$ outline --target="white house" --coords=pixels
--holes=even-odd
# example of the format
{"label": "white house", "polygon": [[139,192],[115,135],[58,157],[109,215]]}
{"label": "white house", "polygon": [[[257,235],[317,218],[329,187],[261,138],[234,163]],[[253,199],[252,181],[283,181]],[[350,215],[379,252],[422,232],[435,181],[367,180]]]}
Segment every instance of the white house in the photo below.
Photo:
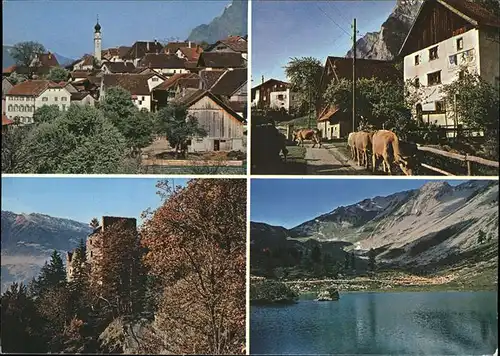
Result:
{"label": "white house", "polygon": [[30,80],[15,85],[6,95],[6,114],[7,118],[13,120],[18,117],[21,124],[28,124],[33,123],[33,112],[44,105],[57,105],[61,111],[67,110],[70,104],[71,98],[71,94],[66,88],[64,84],[62,85],[46,80]]}
{"label": "white house", "polygon": [[165,78],[157,73],[153,74],[104,74],[101,85],[99,101],[105,98],[107,90],[112,87],[121,87],[130,92],[133,103],[140,109],[145,109],[149,111],[153,111],[152,90],[157,86],[164,82]]}
{"label": "white house", "polygon": [[96,101],[89,92],[74,92],[72,93],[71,94],[71,104],[82,105],[86,105],[95,106]]}
{"label": "white house", "polygon": [[466,71],[478,74],[484,79],[497,86],[500,80],[499,66],[500,56],[499,36],[500,20],[479,5],[468,1],[430,0],[424,2],[402,46],[399,54],[404,57],[404,80],[412,80],[422,95],[420,101],[413,107],[416,119],[455,129],[461,123],[460,118],[455,115],[453,108],[455,99],[445,102],[441,89],[443,84],[449,84],[455,81]]}
{"label": "white house", "polygon": [[187,107],[188,115],[197,119],[200,126],[205,129],[207,133],[207,137],[196,137],[189,141],[188,152],[225,151],[245,150],[244,137],[244,130],[245,120],[215,95],[203,89],[197,90],[192,90],[176,100],[178,103]]}

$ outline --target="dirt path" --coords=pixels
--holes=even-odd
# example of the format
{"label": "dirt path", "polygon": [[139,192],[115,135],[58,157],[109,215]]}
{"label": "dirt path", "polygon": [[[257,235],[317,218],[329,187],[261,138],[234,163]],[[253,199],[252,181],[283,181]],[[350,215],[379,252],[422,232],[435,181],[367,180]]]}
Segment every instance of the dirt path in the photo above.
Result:
{"label": "dirt path", "polygon": [[307,166],[307,175],[365,175],[370,174],[362,167],[357,166],[332,145],[324,144],[322,148],[314,147],[306,144],[306,151],[305,158]]}

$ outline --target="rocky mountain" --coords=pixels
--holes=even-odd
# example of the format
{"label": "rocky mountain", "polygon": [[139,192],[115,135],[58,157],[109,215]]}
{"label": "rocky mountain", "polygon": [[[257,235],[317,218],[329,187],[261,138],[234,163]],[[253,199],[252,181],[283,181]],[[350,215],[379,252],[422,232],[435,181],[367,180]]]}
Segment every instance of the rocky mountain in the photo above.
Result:
{"label": "rocky mountain", "polygon": [[[15,64],[15,61],[10,54],[10,49],[13,47],[4,45],[3,46],[2,67],[5,68]],[[61,66],[65,66],[73,62],[74,60],[70,58],[61,55],[57,53],[54,53],[58,61],[58,62]]]}
{"label": "rocky mountain", "polygon": [[376,251],[378,261],[399,266],[434,266],[480,259],[483,263],[495,264],[498,254],[498,181],[468,181],[454,187],[443,181],[428,182],[418,189],[398,193],[387,196],[370,198],[348,206],[342,206],[288,230],[281,227],[271,227],[261,223],[251,223],[251,240],[253,245],[263,248],[283,239],[302,243],[314,240],[325,244],[338,243],[344,250],[353,252],[359,256],[365,255],[368,250],[372,249]]}
{"label": "rocky mountain", "polygon": [[76,247],[80,238],[84,238],[91,232],[91,228],[87,224],[68,219],[52,217],[47,215],[34,213],[30,214],[18,214],[8,211],[1,211],[1,241],[2,245],[1,252],[1,263],[2,292],[12,281],[28,281],[38,274],[39,270],[54,249],[59,250],[62,254]]}
{"label": "rocky mountain", "polygon": [[[369,32],[357,41],[357,51],[356,49],[357,58],[361,58],[385,60],[392,60],[397,54],[418,12],[420,7],[424,0],[397,0],[394,9],[387,19],[382,25],[380,31],[376,32]],[[352,59],[353,52],[351,48],[345,56]]]}
{"label": "rocky mountain", "polygon": [[233,0],[224,10],[221,16],[214,18],[209,24],[205,24],[198,26],[192,30],[188,38],[188,40],[199,43],[201,42],[214,43],[231,35],[236,35],[243,36],[247,35],[247,24],[248,2],[245,0]]}

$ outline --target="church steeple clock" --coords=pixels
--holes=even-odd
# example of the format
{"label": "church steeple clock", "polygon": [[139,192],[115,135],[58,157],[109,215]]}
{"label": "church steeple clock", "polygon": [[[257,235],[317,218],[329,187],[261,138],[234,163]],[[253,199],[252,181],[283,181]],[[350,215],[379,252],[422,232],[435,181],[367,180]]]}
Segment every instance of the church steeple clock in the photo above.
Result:
{"label": "church steeple clock", "polygon": [[102,42],[101,31],[101,27],[97,17],[97,22],[94,28],[94,57],[98,64],[102,63],[101,62],[101,51],[102,47],[101,42]]}

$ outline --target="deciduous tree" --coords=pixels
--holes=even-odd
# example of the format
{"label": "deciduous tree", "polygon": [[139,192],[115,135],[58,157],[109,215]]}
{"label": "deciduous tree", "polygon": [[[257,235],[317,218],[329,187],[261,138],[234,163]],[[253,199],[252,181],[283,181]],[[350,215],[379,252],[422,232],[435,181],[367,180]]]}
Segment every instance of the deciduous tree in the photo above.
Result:
{"label": "deciduous tree", "polygon": [[35,124],[39,124],[47,122],[51,122],[58,118],[62,113],[59,109],[59,105],[44,105],[37,109],[36,109],[33,115],[33,121]]}
{"label": "deciduous tree", "polygon": [[28,77],[31,78],[32,76],[32,71],[30,67],[32,61],[39,55],[45,53],[45,47],[41,44],[37,42],[31,41],[27,41],[15,44],[10,51],[10,54],[15,61],[17,65],[22,66],[28,68]]}
{"label": "deciduous tree", "polygon": [[213,180],[203,179],[190,181],[185,188],[175,190],[164,204],[144,223],[141,233],[143,243],[148,250],[145,261],[151,272],[162,280],[164,289],[156,316],[156,325],[168,335],[167,343],[175,353],[240,354],[245,340],[245,260],[246,200],[241,198],[246,196],[246,182],[242,180],[221,179]]}
{"label": "deciduous tree", "polygon": [[70,72],[64,68],[60,67],[52,67],[49,72],[46,79],[56,82],[59,82],[68,80]]}

